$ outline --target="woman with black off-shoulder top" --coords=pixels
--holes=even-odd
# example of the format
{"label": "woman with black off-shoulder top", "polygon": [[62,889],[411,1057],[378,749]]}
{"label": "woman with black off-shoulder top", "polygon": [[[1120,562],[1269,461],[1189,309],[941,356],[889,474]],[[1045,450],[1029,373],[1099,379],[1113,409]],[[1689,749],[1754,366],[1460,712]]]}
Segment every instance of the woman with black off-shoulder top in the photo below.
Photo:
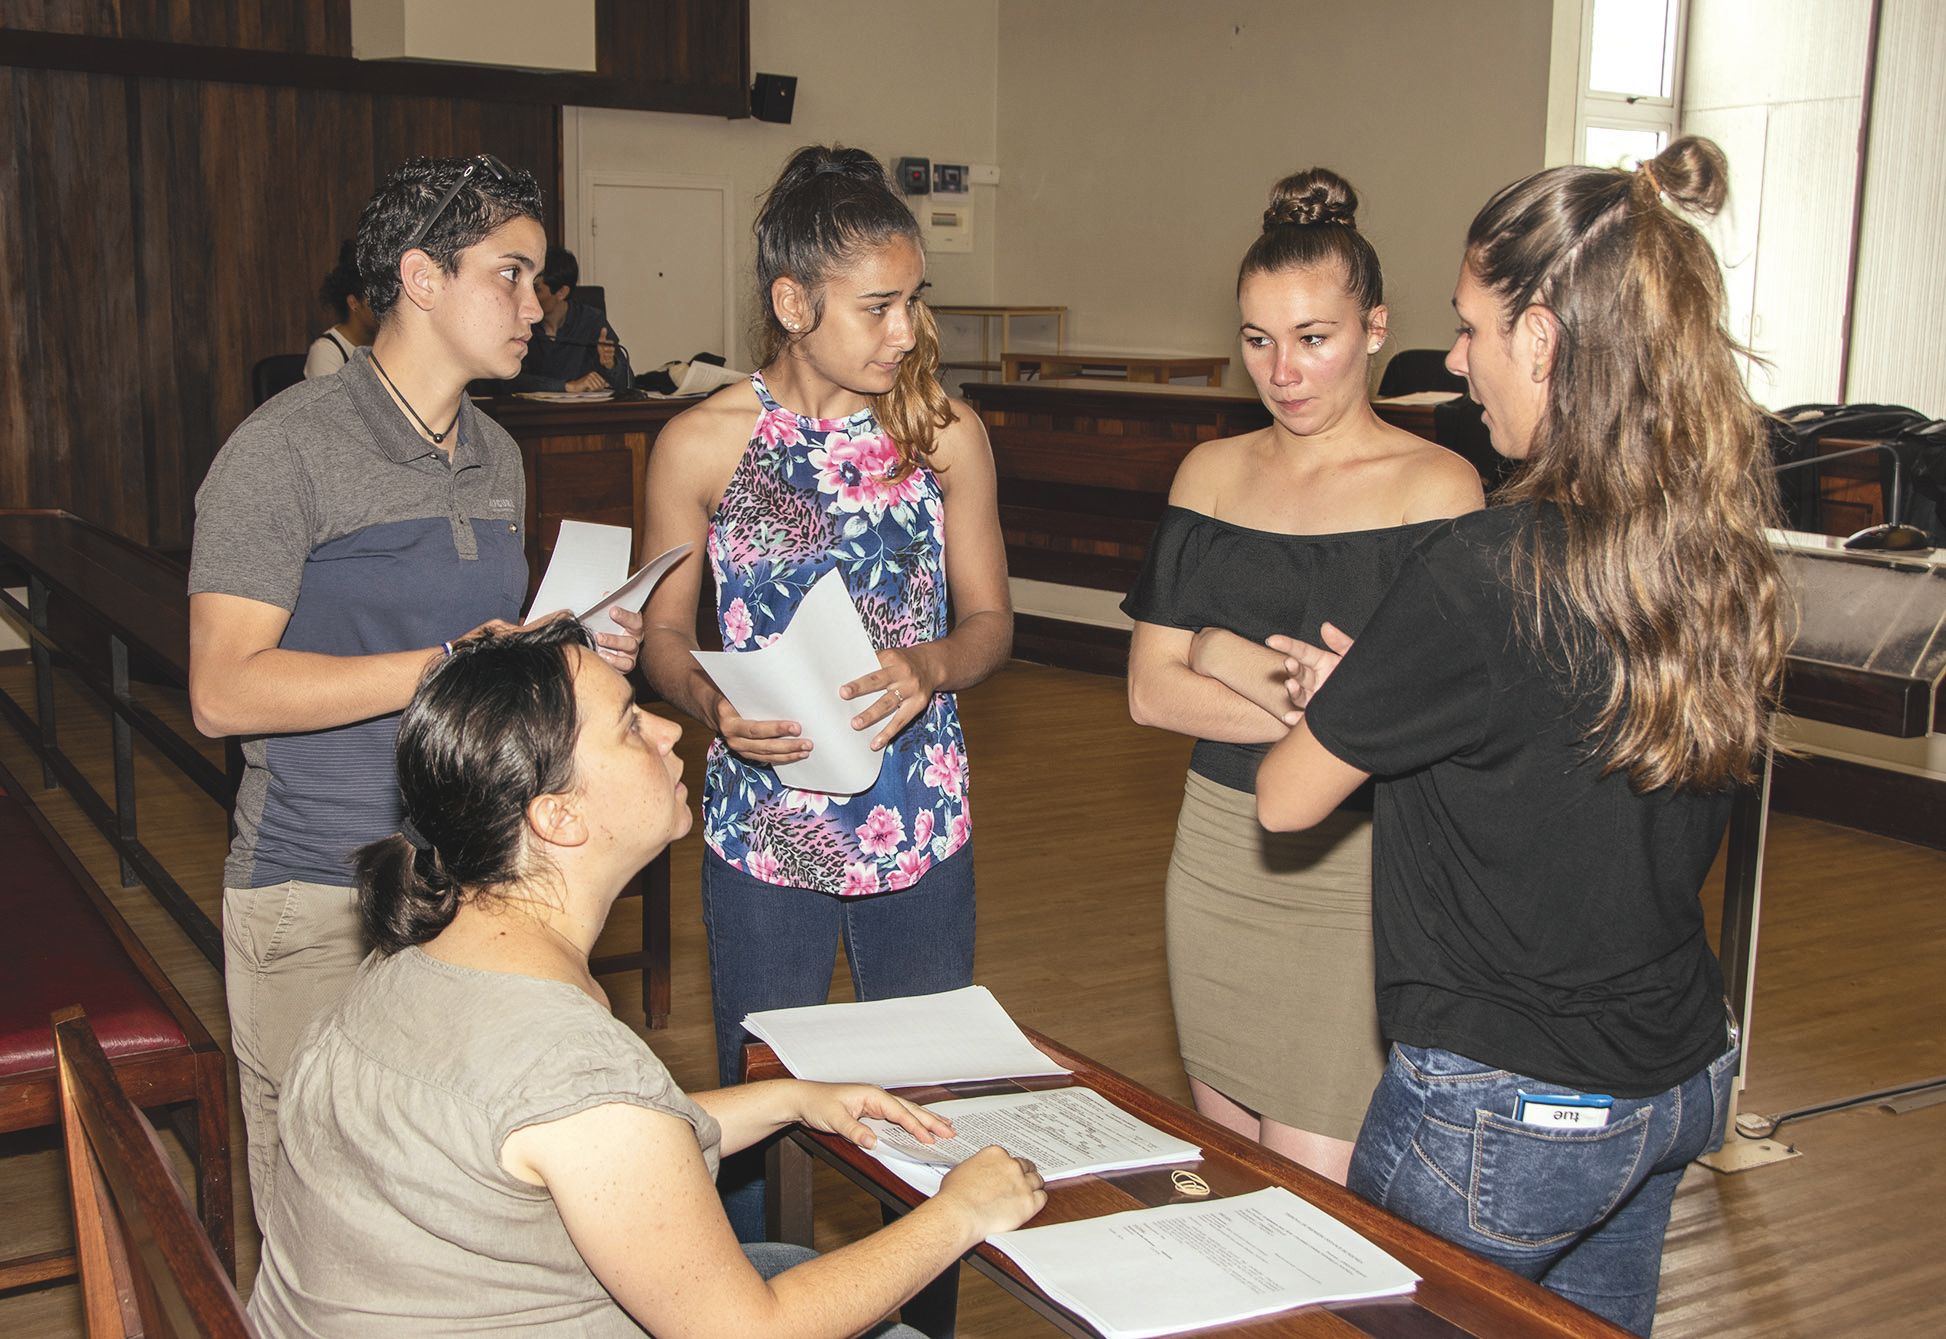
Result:
{"label": "woman with black off-shoulder top", "polygon": [[1269,835],[1257,822],[1253,792],[1260,758],[1294,723],[1282,654],[1263,644],[1274,633],[1315,641],[1356,635],[1412,547],[1433,523],[1482,506],[1479,478],[1460,457],[1379,421],[1368,402],[1370,360],[1385,343],[1387,321],[1378,256],[1355,226],[1356,194],[1336,173],[1316,168],[1279,181],[1238,276],[1243,362],[1274,421],[1258,432],[1202,444],[1181,464],[1139,580],[1122,607],[1136,620],[1128,680],[1133,719],[1197,738],[1166,887],[1167,954],[1181,1050],[1199,1111],[1340,1182],[1385,1055],[1376,1020],[1370,921],[1371,821],[1369,799],[1357,795],[1311,833]]}

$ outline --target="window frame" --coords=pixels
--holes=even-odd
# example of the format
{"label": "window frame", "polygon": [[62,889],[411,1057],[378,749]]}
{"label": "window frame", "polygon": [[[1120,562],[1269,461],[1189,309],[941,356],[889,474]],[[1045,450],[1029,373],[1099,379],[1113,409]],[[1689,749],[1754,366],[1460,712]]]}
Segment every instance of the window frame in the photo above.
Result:
{"label": "window frame", "polygon": [[1588,164],[1587,139],[1589,129],[1659,132],[1659,147],[1664,147],[1679,134],[1689,0],[1667,0],[1674,17],[1670,42],[1674,51],[1664,53],[1671,92],[1666,98],[1598,91],[1591,88],[1596,0],[1581,0],[1581,30],[1572,162]]}

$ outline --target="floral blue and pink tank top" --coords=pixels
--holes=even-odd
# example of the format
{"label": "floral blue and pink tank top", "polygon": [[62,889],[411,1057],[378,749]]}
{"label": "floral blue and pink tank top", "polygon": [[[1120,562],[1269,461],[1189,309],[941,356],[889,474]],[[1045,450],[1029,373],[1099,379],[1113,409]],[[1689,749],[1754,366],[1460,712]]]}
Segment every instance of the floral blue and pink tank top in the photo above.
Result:
{"label": "floral blue and pink tank top", "polygon": [[[943,498],[936,477],[924,464],[896,481],[897,450],[868,407],[844,420],[807,419],[779,406],[756,374],[751,377],[763,410],[709,527],[707,549],[716,584],[719,627],[725,650],[757,649],[783,632],[814,581],[835,568],[841,575],[876,649],[908,647],[948,633]],[[703,812],[705,842],[718,857],[762,881],[849,896],[907,888],[966,843],[970,834],[967,762],[955,697],[942,692],[885,748],[884,764],[872,789],[850,798],[800,791],[780,783],[774,770],[734,755],[719,737],[708,754]]]}

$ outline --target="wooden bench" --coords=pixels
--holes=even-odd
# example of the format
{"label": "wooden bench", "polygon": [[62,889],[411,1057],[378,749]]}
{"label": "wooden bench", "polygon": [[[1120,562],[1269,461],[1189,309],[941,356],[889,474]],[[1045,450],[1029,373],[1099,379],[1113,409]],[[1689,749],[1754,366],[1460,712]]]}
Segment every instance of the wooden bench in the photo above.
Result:
{"label": "wooden bench", "polygon": [[[6,874],[0,881],[0,920],[7,938],[0,950],[0,1134],[54,1127],[59,1120],[56,1050],[48,1019],[57,1010],[79,1005],[95,1020],[101,1046],[123,1089],[140,1107],[165,1108],[193,1153],[202,1226],[225,1268],[234,1268],[227,1092],[223,1054],[86,870],[28,799],[19,782],[0,765],[0,852],[5,852]],[[0,1292],[74,1276],[75,1254],[57,1251],[0,1262]]]}
{"label": "wooden bench", "polygon": [[75,1223],[86,1332],[93,1339],[167,1335],[244,1339],[254,1334],[228,1270],[196,1222],[153,1129],[124,1088],[81,1008],[56,1011],[52,1029],[69,1187]]}

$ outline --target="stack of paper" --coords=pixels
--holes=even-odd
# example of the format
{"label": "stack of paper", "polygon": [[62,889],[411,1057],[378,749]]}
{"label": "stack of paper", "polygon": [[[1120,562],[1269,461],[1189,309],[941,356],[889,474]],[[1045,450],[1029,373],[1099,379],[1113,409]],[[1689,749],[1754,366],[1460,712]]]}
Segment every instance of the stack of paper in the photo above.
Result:
{"label": "stack of paper", "polygon": [[953,1122],[956,1136],[926,1145],[890,1122],[870,1118],[866,1122],[879,1136],[869,1153],[901,1178],[927,1195],[936,1193],[947,1170],[993,1144],[1012,1154],[1032,1160],[1043,1179],[1050,1182],[1087,1174],[1193,1161],[1201,1157],[1201,1148],[1164,1132],[1121,1109],[1090,1088],[1073,1087],[1032,1092],[993,1095],[928,1104],[931,1111]]}
{"label": "stack of paper", "polygon": [[1032,1045],[988,990],[977,986],[931,995],[765,1011],[745,1017],[743,1027],[773,1047],[785,1067],[797,1078],[827,1082],[862,1082],[886,1088],[1072,1072],[1054,1063]]}
{"label": "stack of paper", "polygon": [[1410,1292],[1418,1276],[1349,1228],[1280,1186],[1246,1195],[1135,1211],[995,1235],[988,1241],[1015,1261],[1042,1291],[1083,1318],[1108,1339],[1139,1339],[1251,1319],[1306,1305],[1390,1296]]}

